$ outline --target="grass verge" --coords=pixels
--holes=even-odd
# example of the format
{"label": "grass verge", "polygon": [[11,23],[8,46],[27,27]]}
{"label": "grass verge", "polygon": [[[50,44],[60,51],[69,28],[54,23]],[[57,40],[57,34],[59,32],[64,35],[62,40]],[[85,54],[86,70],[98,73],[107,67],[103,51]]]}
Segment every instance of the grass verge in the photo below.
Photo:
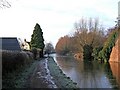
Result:
{"label": "grass verge", "polygon": [[71,77],[67,77],[62,71],[59,67],[58,65],[57,67],[57,65],[52,57],[48,58],[48,67],[50,71],[51,76],[52,76],[54,81],[58,88],[78,88],[76,85],[78,84],[74,82],[69,78]]}

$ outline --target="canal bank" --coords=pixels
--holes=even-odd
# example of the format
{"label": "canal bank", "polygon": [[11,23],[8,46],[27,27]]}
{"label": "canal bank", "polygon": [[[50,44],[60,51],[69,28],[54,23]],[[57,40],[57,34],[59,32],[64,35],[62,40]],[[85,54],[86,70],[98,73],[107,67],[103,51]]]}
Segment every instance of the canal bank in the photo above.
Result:
{"label": "canal bank", "polygon": [[57,67],[57,65],[53,58],[51,57],[49,58],[48,59],[48,68],[52,77],[53,77],[53,79],[58,88],[79,88],[75,85],[78,83],[73,82],[70,77],[67,77],[59,67],[58,65]]}

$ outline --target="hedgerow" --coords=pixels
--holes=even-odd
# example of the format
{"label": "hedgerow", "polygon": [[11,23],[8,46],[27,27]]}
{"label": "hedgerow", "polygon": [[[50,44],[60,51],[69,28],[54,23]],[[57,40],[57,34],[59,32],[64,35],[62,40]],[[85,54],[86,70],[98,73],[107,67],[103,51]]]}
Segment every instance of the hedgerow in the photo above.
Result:
{"label": "hedgerow", "polygon": [[8,73],[8,72],[12,72],[22,67],[27,64],[31,63],[33,61],[33,57],[32,53],[28,52],[20,51],[22,52],[14,51],[9,51],[3,50],[1,51],[0,51],[2,54],[2,74],[4,75]]}

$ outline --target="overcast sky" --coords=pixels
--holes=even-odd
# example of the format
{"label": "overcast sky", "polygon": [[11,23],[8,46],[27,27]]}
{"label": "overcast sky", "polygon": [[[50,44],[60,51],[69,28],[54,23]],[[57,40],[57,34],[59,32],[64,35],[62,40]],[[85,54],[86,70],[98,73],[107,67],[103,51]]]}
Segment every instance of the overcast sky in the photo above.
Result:
{"label": "overcast sky", "polygon": [[0,37],[15,37],[23,39],[26,38],[29,42],[31,38],[31,35],[33,32],[34,27],[36,23],[39,23],[43,31],[43,33],[45,41],[49,42],[50,41],[55,45],[58,40],[60,37],[65,35],[68,34],[73,31],[74,27],[74,23],[82,18],[82,17],[87,18],[91,17],[94,18],[98,18],[105,28],[113,27],[115,25],[115,21],[118,15],[118,1],[120,0],[9,0],[12,6],[9,8],[0,9]]}

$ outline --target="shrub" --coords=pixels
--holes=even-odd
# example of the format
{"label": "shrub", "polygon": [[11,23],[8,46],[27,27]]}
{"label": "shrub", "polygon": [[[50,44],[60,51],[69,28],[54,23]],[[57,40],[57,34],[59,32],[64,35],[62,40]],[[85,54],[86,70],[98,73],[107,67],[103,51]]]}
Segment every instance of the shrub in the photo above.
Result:
{"label": "shrub", "polygon": [[34,48],[30,51],[33,53],[33,58],[36,59],[37,59],[38,52],[36,48]]}
{"label": "shrub", "polygon": [[20,68],[25,65],[30,63],[30,61],[31,63],[33,59],[32,58],[32,54],[29,52],[25,53],[27,52],[21,51],[23,52],[13,51],[15,52],[11,51],[3,51],[5,50],[1,51],[0,52],[2,52],[2,69],[3,75],[9,72],[11,72]]}
{"label": "shrub", "polygon": [[33,60],[33,53],[29,51],[26,52],[29,57],[30,60]]}
{"label": "shrub", "polygon": [[102,49],[104,47],[96,47],[98,48],[94,48],[93,51],[92,55],[94,58],[94,60],[98,60],[99,58],[98,59],[99,53]]}

